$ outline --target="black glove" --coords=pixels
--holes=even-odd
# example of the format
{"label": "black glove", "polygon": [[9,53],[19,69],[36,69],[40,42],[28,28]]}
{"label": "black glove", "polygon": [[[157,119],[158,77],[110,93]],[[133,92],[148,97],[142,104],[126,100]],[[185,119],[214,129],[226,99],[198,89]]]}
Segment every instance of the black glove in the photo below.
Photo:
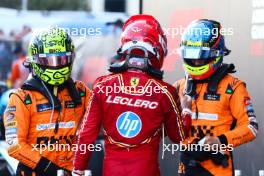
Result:
{"label": "black glove", "polygon": [[185,150],[187,151],[182,152],[185,156],[186,154],[186,157],[200,162],[210,159],[210,157],[211,153],[208,151],[206,151],[202,148],[205,148],[201,145],[198,145],[197,139],[196,141],[195,139],[193,144],[196,144],[196,149],[198,150],[194,151],[190,150]]}
{"label": "black glove", "polygon": [[222,165],[224,168],[228,167],[228,162],[229,156],[227,154],[223,154],[220,152],[219,152],[215,154],[212,153],[211,156],[211,158],[214,164],[218,165]]}
{"label": "black glove", "polygon": [[65,169],[61,168],[44,157],[41,157],[41,158],[37,165],[35,169],[35,173],[36,172],[43,175],[44,176],[57,176],[57,171],[59,170],[63,170]]}

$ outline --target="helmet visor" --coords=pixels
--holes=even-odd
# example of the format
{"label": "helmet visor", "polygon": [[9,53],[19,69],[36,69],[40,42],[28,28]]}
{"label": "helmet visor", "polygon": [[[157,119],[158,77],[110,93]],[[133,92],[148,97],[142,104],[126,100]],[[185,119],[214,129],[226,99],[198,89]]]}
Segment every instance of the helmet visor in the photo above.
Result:
{"label": "helmet visor", "polygon": [[32,58],[32,62],[33,62],[40,65],[44,66],[53,67],[60,67],[68,65],[73,63],[74,58],[74,54],[70,52],[64,52],[66,53],[50,54],[44,54],[34,55]]}
{"label": "helmet visor", "polygon": [[218,57],[222,55],[223,55],[220,50],[210,49],[212,48],[206,47],[199,47],[185,46],[181,46],[180,49],[180,53],[182,58],[187,59],[191,59],[214,58]]}

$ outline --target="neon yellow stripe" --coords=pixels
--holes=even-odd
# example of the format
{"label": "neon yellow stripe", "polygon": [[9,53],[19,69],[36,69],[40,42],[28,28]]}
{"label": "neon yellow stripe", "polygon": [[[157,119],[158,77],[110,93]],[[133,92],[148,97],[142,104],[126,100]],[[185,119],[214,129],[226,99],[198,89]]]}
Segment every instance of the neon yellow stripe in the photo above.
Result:
{"label": "neon yellow stripe", "polygon": [[[183,65],[185,69],[190,75],[197,76],[204,74],[209,71],[210,66],[209,65],[211,64],[202,65],[204,66],[194,67],[189,65],[185,63]],[[221,58],[222,57],[217,57],[214,62],[213,64],[216,64]]]}
{"label": "neon yellow stripe", "polygon": [[191,41],[187,41],[186,44],[186,46],[198,46],[196,47],[202,46],[202,42],[200,41],[193,42]]}
{"label": "neon yellow stripe", "polygon": [[187,64],[183,64],[184,67],[187,72],[191,75],[192,75],[196,76],[201,75],[205,73],[209,70],[209,64],[203,66],[197,67],[193,67]]}

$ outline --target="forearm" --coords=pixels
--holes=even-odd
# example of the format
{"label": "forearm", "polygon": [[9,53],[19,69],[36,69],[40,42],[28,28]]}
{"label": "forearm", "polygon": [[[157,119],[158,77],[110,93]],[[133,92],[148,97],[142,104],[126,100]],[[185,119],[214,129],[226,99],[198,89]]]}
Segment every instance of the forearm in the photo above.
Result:
{"label": "forearm", "polygon": [[91,151],[89,147],[89,146],[94,145],[94,143],[99,133],[101,125],[102,117],[101,111],[101,107],[99,102],[99,98],[93,93],[91,96],[89,103],[88,101],[88,106],[81,125],[79,132],[79,136],[77,146],[78,144],[78,149],[76,153],[75,152],[74,163],[74,169],[77,170],[85,170],[87,167],[89,160],[91,156]]}
{"label": "forearm", "polygon": [[78,149],[75,154],[74,161],[74,169],[79,170],[86,170],[91,156],[91,151],[87,150],[84,151],[79,148],[83,148],[83,146],[88,146],[88,144],[80,143],[78,143]]}
{"label": "forearm", "polygon": [[30,147],[29,145],[21,143],[17,143],[19,144],[11,145],[9,146],[7,150],[8,150],[8,154],[12,157],[16,159],[23,164],[33,169],[35,168],[41,157],[39,153],[35,151],[34,151],[33,147]]}
{"label": "forearm", "polygon": [[10,156],[16,159],[20,162],[26,166],[30,167],[33,170],[40,174],[44,174],[48,175],[50,173],[56,173],[57,170],[62,169],[56,165],[46,158],[42,157],[39,152],[38,149],[23,142],[21,142],[15,145],[11,145],[8,149],[8,152]]}
{"label": "forearm", "polygon": [[224,144],[228,145],[229,144],[233,146],[234,147],[236,147],[245,143],[252,141],[256,137],[255,135],[255,131],[253,134],[251,127],[250,129],[249,125],[244,125],[242,126],[237,127],[233,130],[231,130],[223,134],[218,136],[220,140],[221,143]]}
{"label": "forearm", "polygon": [[188,138],[190,135],[191,128],[192,122],[192,111],[189,109],[185,109],[187,108],[183,109],[182,114],[183,124],[184,128],[185,138]]}

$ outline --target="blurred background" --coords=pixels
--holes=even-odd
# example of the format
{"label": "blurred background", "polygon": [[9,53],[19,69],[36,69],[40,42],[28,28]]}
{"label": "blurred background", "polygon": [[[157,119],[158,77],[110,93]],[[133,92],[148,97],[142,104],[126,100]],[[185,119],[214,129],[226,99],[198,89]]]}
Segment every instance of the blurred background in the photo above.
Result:
{"label": "blurred background", "polygon": [[[190,0],[186,1],[176,0],[0,0],[0,70],[1,90],[5,90],[5,83],[15,88],[20,86],[22,82],[26,79],[28,72],[23,66],[22,63],[27,53],[27,47],[31,37],[35,32],[49,26],[56,26],[63,27],[72,37],[77,48],[76,52],[77,54],[72,75],[76,79],[83,80],[89,87],[97,77],[107,73],[107,68],[110,63],[115,61],[116,52],[119,46],[119,38],[123,22],[130,16],[141,12],[155,16],[160,22],[166,33],[168,38],[169,53],[165,61],[164,67],[165,73],[165,80],[172,83],[184,76],[181,61],[176,51],[179,45],[182,30],[194,19],[205,18],[217,20],[222,23],[223,28],[227,29],[230,33],[225,36],[227,47],[232,50],[231,54],[223,60],[226,62],[235,64],[237,69],[236,75],[247,83],[247,87],[252,97],[256,113],[259,123],[259,135],[257,139],[236,149],[234,153],[235,169],[241,170],[243,176],[254,176],[259,174],[259,170],[264,170],[264,144],[262,127],[264,123],[262,122],[264,111],[261,106],[264,105],[263,97],[264,82],[262,77],[264,73],[262,66],[264,63],[264,0],[248,0],[241,2],[241,0]],[[177,169],[177,154],[165,153],[165,158],[160,160],[162,174],[168,176],[176,175]],[[102,154],[95,154],[95,165],[100,166]],[[5,151],[0,149],[0,152],[4,158],[6,155]],[[100,171],[95,174],[100,175]]]}

